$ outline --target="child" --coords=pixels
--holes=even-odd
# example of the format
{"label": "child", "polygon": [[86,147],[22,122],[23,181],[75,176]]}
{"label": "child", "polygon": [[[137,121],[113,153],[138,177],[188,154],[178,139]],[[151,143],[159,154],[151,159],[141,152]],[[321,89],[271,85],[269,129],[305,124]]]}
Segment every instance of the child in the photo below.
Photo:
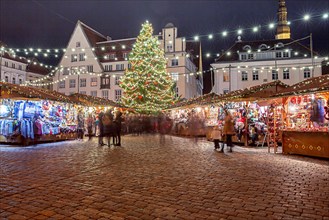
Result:
{"label": "child", "polygon": [[[220,148],[219,144],[220,138],[221,140],[222,133],[218,126],[215,126],[213,129],[212,134],[212,138],[214,142],[215,151],[216,150]],[[221,151],[222,153],[223,151],[223,147]]]}

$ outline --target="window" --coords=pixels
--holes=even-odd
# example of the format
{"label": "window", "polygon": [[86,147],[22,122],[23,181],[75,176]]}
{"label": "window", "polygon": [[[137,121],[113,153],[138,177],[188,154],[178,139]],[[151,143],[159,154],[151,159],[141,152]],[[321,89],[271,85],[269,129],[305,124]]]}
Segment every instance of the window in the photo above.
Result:
{"label": "window", "polygon": [[9,62],[5,61],[5,66],[8,67],[8,63]]}
{"label": "window", "polygon": [[120,76],[115,76],[115,85],[119,85],[120,83]]}
{"label": "window", "polygon": [[19,65],[18,68],[20,70],[22,70],[22,65]]}
{"label": "window", "polygon": [[91,84],[90,85],[94,87],[95,86],[97,86],[97,77],[92,77],[91,80]]}
{"label": "window", "polygon": [[253,77],[253,81],[255,81],[259,80],[259,74],[257,70],[254,70],[252,73]]}
{"label": "window", "polygon": [[79,56],[79,61],[85,61],[85,53],[80,53]]}
{"label": "window", "polygon": [[110,89],[110,77],[102,77],[101,80],[101,90],[102,88],[106,88]]}
{"label": "window", "polygon": [[93,65],[87,65],[87,71],[89,72],[93,72]]}
{"label": "window", "polygon": [[63,75],[68,75],[69,73],[69,68],[64,68],[63,71]]}
{"label": "window", "polygon": [[76,47],[80,47],[81,46],[80,42],[76,42]]}
{"label": "window", "polygon": [[276,70],[272,70],[272,80],[278,80],[278,71]]}
{"label": "window", "polygon": [[80,87],[86,87],[86,79],[84,78],[85,79],[80,79]]}
{"label": "window", "polygon": [[128,64],[128,69],[132,68],[131,67],[131,64],[129,62]]}
{"label": "window", "polygon": [[305,68],[304,71],[304,78],[310,78],[311,77],[311,73],[310,68]]}
{"label": "window", "polygon": [[86,95],[86,91],[80,91],[80,94]]}
{"label": "window", "polygon": [[173,47],[172,44],[168,44],[167,46],[167,50],[168,52],[172,52],[173,51]]}
{"label": "window", "polygon": [[97,91],[91,91],[90,94],[91,96],[96,97],[97,97]]}
{"label": "window", "polygon": [[178,66],[178,59],[172,59],[172,66]]}
{"label": "window", "polygon": [[71,57],[71,62],[77,62],[77,55],[76,54],[72,54]]}
{"label": "window", "polygon": [[280,52],[276,52],[276,58],[281,58],[282,57],[282,53]]}
{"label": "window", "polygon": [[229,89],[223,89],[223,94],[228,94],[229,93]]}
{"label": "window", "polygon": [[22,79],[19,79],[19,84],[22,84]]}
{"label": "window", "polygon": [[119,102],[121,101],[121,97],[122,91],[120,90],[115,90],[115,99],[118,103]]}
{"label": "window", "polygon": [[171,73],[173,81],[178,81],[179,77],[178,73]]}
{"label": "window", "polygon": [[112,71],[112,65],[105,65],[105,71],[107,72]]}
{"label": "window", "polygon": [[123,53],[123,58],[128,58],[128,53],[124,52],[126,53]]}
{"label": "window", "polygon": [[248,73],[246,71],[242,71],[241,73],[242,79],[242,81],[247,81],[248,79]]}
{"label": "window", "polygon": [[115,53],[113,53],[109,55],[110,60],[111,59],[115,59],[116,55],[115,57]]}
{"label": "window", "polygon": [[69,84],[69,88],[75,88],[76,84],[76,80],[74,79],[70,79]]}
{"label": "window", "polygon": [[284,69],[283,72],[283,79],[290,79],[289,70],[290,69]]}
{"label": "window", "polygon": [[289,54],[289,52],[283,52],[283,57],[286,58],[290,57]]}
{"label": "window", "polygon": [[9,82],[9,80],[8,76],[5,76],[5,82]]}
{"label": "window", "polygon": [[176,85],[175,89],[174,93],[175,91],[175,97],[178,98],[179,96],[179,89]]}
{"label": "window", "polygon": [[78,71],[78,67],[71,67],[71,75],[76,74]]}
{"label": "window", "polygon": [[116,70],[124,70],[124,64],[116,64]]}
{"label": "window", "polygon": [[243,48],[243,50],[247,51],[250,50],[251,50],[251,46],[247,45],[246,44]]}
{"label": "window", "polygon": [[223,82],[229,82],[229,73],[227,72],[223,72]]}
{"label": "window", "polygon": [[109,98],[109,91],[107,90],[103,90],[102,93],[102,98],[107,99]]}
{"label": "window", "polygon": [[16,82],[16,80],[14,76],[12,79],[12,83],[15,84]]}
{"label": "window", "polygon": [[59,86],[59,88],[65,88],[65,81],[60,81]]}
{"label": "window", "polygon": [[248,60],[253,60],[254,58],[254,54],[248,54]]}
{"label": "window", "polygon": [[241,54],[241,60],[247,60],[247,55],[245,54]]}
{"label": "window", "polygon": [[12,63],[12,68],[15,68],[15,63]]}

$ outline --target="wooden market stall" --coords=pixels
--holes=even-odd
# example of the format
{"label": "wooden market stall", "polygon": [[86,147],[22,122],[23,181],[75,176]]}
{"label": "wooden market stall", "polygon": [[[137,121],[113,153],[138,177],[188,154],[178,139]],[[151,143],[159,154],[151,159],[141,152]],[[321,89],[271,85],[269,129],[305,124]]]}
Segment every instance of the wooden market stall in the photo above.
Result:
{"label": "wooden market stall", "polygon": [[76,135],[75,129],[76,125],[75,118],[76,110],[77,106],[83,104],[72,100],[68,97],[60,93],[43,89],[24,86],[2,82],[0,84],[0,106],[1,110],[0,115],[0,142],[4,143],[21,144],[25,145],[38,143],[48,141],[53,141],[75,139]]}
{"label": "wooden market stall", "polygon": [[273,96],[273,98],[281,98],[283,103],[286,114],[283,118],[284,126],[282,130],[282,141],[283,153],[288,154],[296,154],[320,157],[329,158],[329,75],[324,75],[322,76],[308,79],[292,86]]}
{"label": "wooden market stall", "polygon": [[219,98],[221,96],[214,93],[210,93],[205,95],[194,98],[176,103],[166,110],[166,111],[170,116],[174,123],[172,131],[173,134],[185,136],[206,136],[210,128],[210,124],[214,126],[217,122],[217,109],[213,108],[210,103]]}
{"label": "wooden market stall", "polygon": [[[244,144],[245,146],[249,146],[249,141],[248,134],[250,125],[252,124],[258,127],[259,132],[260,141],[266,142],[267,135],[266,137],[267,132],[266,129],[268,117],[268,108],[271,103],[267,102],[260,102],[258,101],[263,100],[287,88],[289,86],[279,81],[274,81],[272,82],[255,86],[241,90],[233,91],[220,97],[220,99],[214,101],[213,105],[214,104],[220,108],[229,110],[232,115],[235,119],[235,126],[237,133],[237,135],[233,137],[233,142],[238,143]],[[224,110],[219,110],[223,114]],[[218,118],[220,119],[223,118],[223,115]],[[210,137],[210,133],[206,135]]]}

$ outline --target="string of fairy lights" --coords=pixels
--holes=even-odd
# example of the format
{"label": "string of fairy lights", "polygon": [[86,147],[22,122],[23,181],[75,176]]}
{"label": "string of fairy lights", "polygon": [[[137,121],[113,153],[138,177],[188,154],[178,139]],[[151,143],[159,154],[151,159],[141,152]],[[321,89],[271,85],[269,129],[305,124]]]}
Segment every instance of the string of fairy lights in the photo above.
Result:
{"label": "string of fairy lights", "polygon": [[[59,83],[69,78],[68,76],[73,75],[87,74],[89,75],[110,77],[110,75],[116,78],[116,74],[99,73],[86,71],[85,69],[76,69],[72,71],[70,67],[65,69],[70,73],[63,78],[51,82],[39,83],[45,80],[48,80],[54,76],[56,72],[65,70],[64,66],[59,66],[55,67],[51,65],[47,65],[40,62],[33,61],[33,59],[28,59],[15,54],[20,54],[31,55],[35,57],[39,57],[48,58],[53,57],[58,58],[62,56],[65,59],[70,58],[66,55],[61,55],[67,51],[76,52],[80,52],[82,53],[71,56],[71,60],[80,60],[84,61],[88,59],[88,57],[84,52],[90,51],[95,55],[98,50],[102,52],[110,50],[115,51],[120,49],[129,51],[132,47],[128,45],[121,44],[116,46],[106,46],[102,45],[89,48],[65,48],[61,49],[55,48],[51,49],[49,48],[45,49],[41,48],[6,48],[2,46],[0,49],[1,53],[10,53],[14,58],[25,59],[28,64],[38,65],[46,68],[50,71],[49,75],[43,77],[35,80],[23,83],[22,85],[45,86]],[[229,30],[225,30],[221,32],[212,34],[197,35],[192,37],[183,38],[183,41],[190,40],[198,41],[204,38],[211,40],[217,36],[226,37],[233,34],[241,35],[249,31],[256,33],[265,29],[271,30],[275,28],[277,24],[273,22],[268,24],[255,26],[247,28],[235,30],[236,29]],[[300,18],[288,21],[288,25],[290,25],[294,22],[299,21],[303,21],[307,22],[315,18],[320,18],[327,21],[329,17],[329,13],[326,13],[314,15],[307,14]],[[214,71],[218,71],[219,69],[209,68],[211,69],[200,72],[186,73],[175,73],[175,75],[203,75],[201,74]],[[202,56],[208,57],[219,57],[222,55],[230,56],[237,52],[227,51],[226,54],[215,53],[217,54],[207,53]],[[299,66],[290,67],[293,69],[299,69],[312,68],[317,65],[306,66],[302,64]],[[106,60],[110,59],[109,54],[103,56],[93,56],[94,60],[102,59]],[[280,67],[274,66],[263,66],[260,67],[261,71],[267,69],[274,69],[272,68],[280,69]],[[185,56],[190,57],[190,53],[186,53]],[[114,57],[114,61],[118,61],[118,57]],[[293,54],[298,57],[298,51]],[[127,55],[123,60],[128,61]],[[328,56],[323,59],[328,61]],[[254,51],[248,50],[248,54]],[[304,54],[304,58],[309,55]],[[267,48],[268,51],[273,48]],[[244,68],[238,66],[235,68]],[[316,55],[314,58],[319,59]],[[256,52],[260,52],[259,48]],[[258,68],[253,65],[255,69]],[[226,68],[219,68],[224,69]]]}

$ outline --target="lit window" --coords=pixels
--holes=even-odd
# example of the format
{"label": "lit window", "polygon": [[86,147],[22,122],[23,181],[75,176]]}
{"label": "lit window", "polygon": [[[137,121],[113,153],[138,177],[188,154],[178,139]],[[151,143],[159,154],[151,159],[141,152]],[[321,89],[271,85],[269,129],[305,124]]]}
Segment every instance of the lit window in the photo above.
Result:
{"label": "lit window", "polygon": [[107,90],[102,90],[102,98],[107,99],[109,98],[109,91]]}
{"label": "lit window", "polygon": [[178,81],[179,77],[178,73],[171,73],[173,81]]}
{"label": "lit window", "polygon": [[227,72],[223,72],[223,82],[229,82],[229,73]]}
{"label": "lit window", "polygon": [[115,85],[119,85],[120,83],[120,77],[119,76],[115,76]]}
{"label": "lit window", "polygon": [[91,80],[91,84],[90,84],[92,87],[97,86],[97,77],[92,77]]}
{"label": "lit window", "polygon": [[85,53],[80,53],[79,56],[79,61],[85,61]]}
{"label": "lit window", "polygon": [[71,62],[77,62],[77,55],[76,54],[72,54],[71,57]]}

